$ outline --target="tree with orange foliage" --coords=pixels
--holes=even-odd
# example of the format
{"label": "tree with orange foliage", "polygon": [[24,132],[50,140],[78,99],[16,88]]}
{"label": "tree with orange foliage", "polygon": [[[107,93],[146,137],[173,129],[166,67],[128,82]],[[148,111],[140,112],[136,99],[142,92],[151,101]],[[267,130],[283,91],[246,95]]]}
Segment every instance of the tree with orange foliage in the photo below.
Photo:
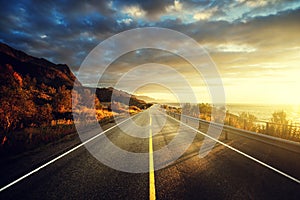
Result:
{"label": "tree with orange foliage", "polygon": [[8,73],[3,73],[0,78],[6,80],[10,84],[2,85],[0,89],[0,97],[1,95],[0,104],[0,125],[2,132],[0,138],[3,144],[4,139],[5,141],[9,140],[9,134],[15,130],[21,128],[26,124],[30,124],[30,123],[34,122],[36,116],[37,110],[35,105],[33,101],[33,97],[31,93],[24,86],[20,84],[19,80],[16,80],[15,77]]}

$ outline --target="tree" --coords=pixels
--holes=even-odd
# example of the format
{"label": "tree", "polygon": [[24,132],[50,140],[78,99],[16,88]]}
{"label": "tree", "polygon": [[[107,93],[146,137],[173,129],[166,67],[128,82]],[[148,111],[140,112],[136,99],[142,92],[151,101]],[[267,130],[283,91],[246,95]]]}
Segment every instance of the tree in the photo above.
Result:
{"label": "tree", "polygon": [[85,88],[81,94],[80,104],[85,107],[92,109],[93,109],[95,108],[91,105],[95,104],[95,99],[96,95],[95,94],[90,91],[92,90],[86,89]]}
{"label": "tree", "polygon": [[284,111],[280,111],[278,112],[274,112],[272,115],[271,122],[275,123],[284,124],[288,124],[288,120],[286,118],[286,113]]}
{"label": "tree", "polygon": [[206,103],[201,103],[200,105],[199,103],[200,117],[201,119],[210,120],[211,120],[212,106],[210,104]]}
{"label": "tree", "polygon": [[57,92],[54,97],[54,101],[53,106],[55,107],[53,107],[55,111],[60,113],[71,112],[72,108],[72,104],[71,91],[67,89],[65,85],[59,87]]}
{"label": "tree", "polygon": [[245,129],[246,130],[252,130],[255,126],[254,122],[257,120],[256,116],[252,114],[244,112],[243,112],[239,114],[238,122],[238,126]]}
{"label": "tree", "polygon": [[190,115],[191,109],[191,104],[189,103],[185,103],[182,107],[182,113],[185,115]]}
{"label": "tree", "polygon": [[1,140],[4,140],[8,138],[10,133],[15,130],[23,127],[23,125],[29,125],[34,122],[35,117],[37,112],[36,107],[33,101],[33,97],[30,91],[26,89],[26,87],[21,84],[20,85],[20,81],[15,79],[11,74],[7,73],[3,73],[0,78],[6,79],[7,84],[1,86],[0,91],[0,97],[1,95],[0,104],[0,124],[4,133],[1,136]]}
{"label": "tree", "polygon": [[6,135],[13,130],[17,128],[22,118],[23,113],[24,114],[22,109],[17,105],[16,105],[14,100],[10,101],[6,98],[0,101],[0,120],[1,126],[4,132],[4,135]]}
{"label": "tree", "polygon": [[102,110],[102,108],[103,108],[101,103],[97,96],[95,94],[95,109],[98,110]]}
{"label": "tree", "polygon": [[50,125],[53,118],[52,113],[52,107],[49,103],[45,104],[41,106],[40,105],[39,112],[39,123],[45,125]]}

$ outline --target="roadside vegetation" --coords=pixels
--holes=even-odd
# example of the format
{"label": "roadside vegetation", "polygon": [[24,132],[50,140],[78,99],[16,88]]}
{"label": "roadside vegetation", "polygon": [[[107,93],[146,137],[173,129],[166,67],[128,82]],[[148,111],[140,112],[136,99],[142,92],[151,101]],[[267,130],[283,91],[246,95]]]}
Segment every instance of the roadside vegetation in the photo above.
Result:
{"label": "roadside vegetation", "polygon": [[[300,126],[292,121],[287,120],[287,116],[285,111],[275,111],[269,121],[260,121],[255,115],[245,112],[243,112],[238,115],[235,115],[229,112],[231,111],[226,111],[225,115],[224,124],[234,127],[246,130],[264,134],[276,137],[293,141],[300,142]],[[196,117],[207,121],[222,122],[219,115],[225,110],[213,106],[209,104],[205,103],[199,104],[184,104],[181,108],[165,105],[161,106],[171,112],[180,114],[182,113],[189,116]],[[212,114],[211,114],[214,110],[215,114],[215,119],[213,119]]]}
{"label": "roadside vegetation", "polygon": [[[35,148],[53,142],[60,141],[61,139],[70,137],[76,134],[75,123],[85,125],[97,121],[100,123],[110,120],[112,120],[113,116],[121,115],[126,112],[132,114],[138,113],[145,107],[151,105],[142,105],[143,101],[136,104],[137,100],[133,101],[134,105],[126,106],[120,102],[100,102],[98,96],[94,94],[91,89],[79,86],[73,90],[64,85],[57,88],[42,83],[38,83],[36,79],[29,76],[23,77],[16,72],[8,71],[0,74],[0,79],[1,83],[0,88],[0,154],[13,154]],[[73,118],[74,115],[78,116],[75,121]],[[72,103],[74,108],[72,111]]]}

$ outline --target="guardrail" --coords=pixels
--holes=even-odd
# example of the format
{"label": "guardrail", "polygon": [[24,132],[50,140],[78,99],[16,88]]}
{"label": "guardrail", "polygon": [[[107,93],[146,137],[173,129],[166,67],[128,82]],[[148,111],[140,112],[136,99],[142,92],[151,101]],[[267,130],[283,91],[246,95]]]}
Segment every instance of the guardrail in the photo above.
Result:
{"label": "guardrail", "polygon": [[[258,121],[254,121],[253,131],[262,133],[285,139],[297,141],[300,141],[300,127],[299,125],[274,123],[275,122]],[[243,126],[247,127],[247,124]]]}
{"label": "guardrail", "polygon": [[168,111],[165,112],[170,116],[182,121],[183,122],[188,124],[191,120],[199,123],[199,128],[210,125],[210,124],[217,127],[223,128],[224,135],[226,140],[229,138],[229,134],[233,134],[248,138],[273,145],[292,151],[299,153],[300,153],[300,143],[268,135],[238,128],[227,125],[225,125],[214,122],[207,121],[199,118],[193,117],[187,115],[175,113]]}

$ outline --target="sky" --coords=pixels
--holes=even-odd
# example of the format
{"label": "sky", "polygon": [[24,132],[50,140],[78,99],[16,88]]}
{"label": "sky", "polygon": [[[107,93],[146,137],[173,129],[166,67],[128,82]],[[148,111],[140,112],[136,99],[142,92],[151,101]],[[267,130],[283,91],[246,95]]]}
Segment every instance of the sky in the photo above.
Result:
{"label": "sky", "polygon": [[[167,79],[177,90],[186,90],[172,75],[161,69],[159,64],[170,66],[182,75],[188,82],[198,102],[211,102],[211,96],[207,84],[207,79],[220,78],[223,84],[227,103],[286,104],[299,104],[300,100],[300,70],[299,66],[300,62],[300,1],[294,0],[227,0],[223,1],[191,0],[184,1],[174,0],[162,0],[144,1],[140,0],[120,1],[70,1],[66,0],[56,1],[47,0],[43,1],[32,0],[33,1],[0,1],[0,41],[34,56],[46,58],[55,63],[66,63],[76,73],[84,60],[97,45],[110,37],[135,28],[153,27],[166,28],[185,34],[199,43],[204,49],[219,73],[220,77],[203,77],[201,73],[197,73],[189,63],[179,56],[166,51],[150,49],[143,49],[130,52],[113,61],[103,76],[103,81],[98,83],[90,83],[102,86],[112,86],[126,73],[131,72],[126,81],[117,85],[119,89],[127,91],[135,85],[137,80],[141,79],[156,83]],[[153,87],[145,86],[136,89],[137,94],[150,96],[154,98],[174,100],[174,95],[166,88],[153,84]],[[181,51],[185,41],[173,41],[171,47],[175,50]],[[85,76],[87,80],[96,75],[92,68]],[[148,63],[154,63],[138,68],[134,73],[133,68]],[[103,64],[99,63],[95,68],[101,68]],[[109,58],[109,53],[102,55]],[[199,58],[198,63],[205,62]]]}

